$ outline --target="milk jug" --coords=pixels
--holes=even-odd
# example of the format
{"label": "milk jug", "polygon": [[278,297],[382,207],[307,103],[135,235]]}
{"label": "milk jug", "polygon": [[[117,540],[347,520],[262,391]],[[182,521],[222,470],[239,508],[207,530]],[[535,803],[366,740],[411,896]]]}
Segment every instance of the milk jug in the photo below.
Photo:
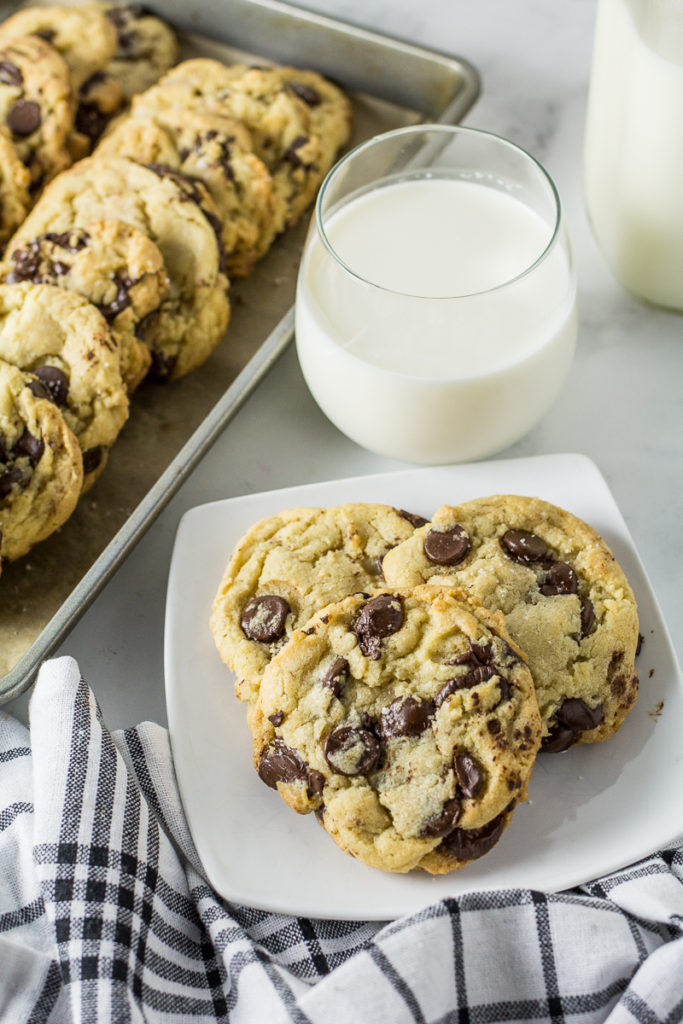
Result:
{"label": "milk jug", "polygon": [[584,151],[584,182],[587,211],[596,239],[614,276],[631,293],[654,304],[683,311],[683,0],[598,0]]}

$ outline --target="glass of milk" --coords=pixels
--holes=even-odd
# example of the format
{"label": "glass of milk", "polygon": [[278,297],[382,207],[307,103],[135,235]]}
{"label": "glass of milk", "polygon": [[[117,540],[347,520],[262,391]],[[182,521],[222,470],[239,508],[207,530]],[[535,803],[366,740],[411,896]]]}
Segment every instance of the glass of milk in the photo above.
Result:
{"label": "glass of milk", "polygon": [[496,135],[458,126],[423,125],[390,131],[359,146],[336,164],[321,188],[301,263],[296,297],[296,345],[303,374],[315,399],[332,422],[354,441],[382,455],[417,463],[447,463],[487,457],[518,440],[548,412],[564,381],[573,357],[577,331],[575,275],[557,190],[547,172],[525,151]]}
{"label": "glass of milk", "polygon": [[619,282],[636,296],[658,305],[683,311],[683,2],[679,0],[599,0],[597,12],[584,150],[584,178],[587,209],[594,233],[610,268]]}

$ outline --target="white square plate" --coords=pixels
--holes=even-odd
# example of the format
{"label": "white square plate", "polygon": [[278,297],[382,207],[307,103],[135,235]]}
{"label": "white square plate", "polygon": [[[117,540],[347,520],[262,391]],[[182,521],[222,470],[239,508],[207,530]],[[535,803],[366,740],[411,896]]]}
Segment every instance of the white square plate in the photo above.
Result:
{"label": "white square plate", "polygon": [[[629,864],[676,838],[683,828],[683,747],[679,738],[683,712],[683,681],[660,610],[621,515],[597,467],[584,456],[570,454],[415,470],[320,483],[219,501],[189,510],[180,523],[173,553],[167,599],[165,643],[166,694],[171,741],[180,793],[194,841],[211,885],[227,900],[263,909],[321,918],[388,920],[415,911],[442,898],[469,891],[518,886],[550,891],[565,889]],[[641,685],[639,700],[618,734],[606,743],[576,747],[561,755],[540,755],[533,774],[529,802],[519,807],[500,843],[489,855],[450,875],[435,877],[419,872],[397,876],[367,867],[343,854],[313,818],[296,816],[254,773],[244,707],[233,695],[233,677],[217,655],[208,624],[211,605],[232,547],[253,522],[291,507],[359,502],[385,502],[429,517],[438,506],[495,493],[538,495],[579,515],[602,534],[630,579],[638,602],[643,646],[638,662]]]}

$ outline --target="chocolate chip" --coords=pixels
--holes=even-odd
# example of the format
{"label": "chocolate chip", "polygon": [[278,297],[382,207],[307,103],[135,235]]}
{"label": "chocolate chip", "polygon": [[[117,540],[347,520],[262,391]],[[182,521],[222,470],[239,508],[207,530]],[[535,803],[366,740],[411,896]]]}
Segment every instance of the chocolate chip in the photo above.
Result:
{"label": "chocolate chip", "polygon": [[69,380],[67,376],[63,371],[56,367],[46,364],[35,368],[33,372],[48,391],[52,401],[59,406],[65,405],[67,401],[69,389]]}
{"label": "chocolate chip", "polygon": [[426,535],[423,546],[425,554],[432,563],[439,565],[455,565],[461,562],[470,551],[469,537],[461,525],[457,524],[447,531],[438,531],[432,528]]}
{"label": "chocolate chip", "polygon": [[638,634],[635,654],[636,658],[641,652],[645,640],[644,636],[639,632]]}
{"label": "chocolate chip", "polygon": [[469,650],[463,652],[447,663],[456,665],[465,664],[473,668],[489,665],[494,661],[494,653],[492,643],[477,644],[468,639],[469,646]]}
{"label": "chocolate chip", "polygon": [[114,299],[110,302],[106,304],[99,304],[98,307],[107,321],[111,322],[117,317],[120,312],[129,307],[131,302],[130,295],[130,290],[137,281],[127,276],[121,277],[115,275],[114,282],[117,288],[117,293]]}
{"label": "chocolate chip", "polygon": [[[461,689],[469,689],[484,681],[487,676],[482,679],[476,677],[474,672],[470,672],[456,677],[446,682],[438,692],[434,699],[434,705],[438,709],[452,694]],[[490,672],[491,675],[495,674],[493,670],[483,669]]]}
{"label": "chocolate chip", "polygon": [[[167,355],[156,350],[151,350],[152,359],[149,374],[150,378],[163,383],[167,381],[172,377],[177,361],[177,355]],[[136,329],[136,337],[145,334]]]}
{"label": "chocolate chip", "polygon": [[575,572],[567,563],[561,562],[554,562],[550,567],[544,581],[539,587],[540,592],[545,596],[552,596],[568,594],[576,594],[578,591],[578,579]]}
{"label": "chocolate chip", "polygon": [[398,515],[406,520],[417,529],[423,526],[427,525],[428,520],[417,514],[411,513],[403,509],[397,509]]}
{"label": "chocolate chip", "polygon": [[363,727],[342,726],[330,733],[325,741],[323,753],[327,762],[336,773],[350,777],[368,774],[376,767],[380,753],[380,743],[372,732]]}
{"label": "chocolate chip", "polygon": [[402,601],[397,595],[381,594],[366,603],[353,626],[362,653],[366,656],[376,660],[380,657],[381,639],[396,633],[402,627],[404,620]]}
{"label": "chocolate chip", "polygon": [[18,100],[10,109],[6,116],[7,125],[14,134],[22,137],[29,136],[40,127],[42,120],[41,110],[39,104],[33,101],[25,100]]}
{"label": "chocolate chip", "polygon": [[300,135],[295,138],[283,155],[283,159],[290,163],[292,166],[297,167],[303,166],[303,162],[296,151],[306,145],[309,141],[306,136]]}
{"label": "chocolate chip", "polygon": [[14,467],[0,475],[0,501],[8,496],[14,484],[16,484],[21,488],[27,486],[29,478],[20,467]]}
{"label": "chocolate chip", "polygon": [[262,595],[250,599],[243,609],[241,619],[241,627],[248,639],[264,643],[269,643],[277,640],[284,634],[287,616],[291,611],[289,603],[282,597],[275,595]]}
{"label": "chocolate chip", "polygon": [[286,745],[282,739],[274,738],[260,757],[258,773],[262,781],[268,786],[275,789],[278,782],[290,783],[300,780],[308,780],[308,767],[296,751]]}
{"label": "chocolate chip", "polygon": [[512,692],[512,688],[507,680],[501,677],[498,682],[498,686],[500,694],[499,704],[509,700]]}
{"label": "chocolate chip", "polygon": [[14,445],[13,454],[20,456],[23,455],[28,456],[32,466],[35,466],[41,458],[45,448],[45,444],[42,439],[31,435],[29,431],[25,429],[21,436]]}
{"label": "chocolate chip", "polygon": [[75,129],[89,139],[91,146],[95,144],[100,138],[111,119],[112,114],[105,114],[96,104],[83,101],[78,104],[74,120]]}
{"label": "chocolate chip", "polygon": [[285,716],[283,711],[278,711],[268,716],[268,720],[276,727],[281,726]]}
{"label": "chocolate chip", "polygon": [[4,60],[0,62],[0,82],[13,86],[21,86],[23,83],[23,75],[19,67],[12,62]]}
{"label": "chocolate chip", "polygon": [[505,826],[506,811],[504,812],[482,827],[475,829],[467,829],[455,828],[443,839],[438,848],[453,858],[460,861],[469,861],[477,859],[490,851],[495,845],[501,836]]}
{"label": "chocolate chip", "polygon": [[69,231],[58,233],[53,232],[38,236],[34,241],[39,242],[43,239],[71,253],[76,253],[85,248],[88,243],[90,236],[85,230],[79,228],[75,228]]}
{"label": "chocolate chip", "polygon": [[594,624],[595,620],[594,606],[588,598],[582,597],[580,599],[581,611],[580,615],[581,627],[581,637],[583,638],[589,634]]}
{"label": "chocolate chip", "polygon": [[583,731],[591,730],[597,727],[604,718],[604,706],[600,704],[591,709],[581,698],[566,698],[553,715],[554,724],[549,734],[542,740],[542,750],[546,752],[561,752],[567,749],[575,743]]}
{"label": "chocolate chip", "polygon": [[101,464],[105,449],[101,446],[95,446],[83,452],[83,471],[86,476],[95,471]]}
{"label": "chocolate chip", "polygon": [[423,837],[436,838],[443,837],[451,833],[456,827],[461,815],[461,806],[458,798],[454,797],[446,802],[441,813],[438,817],[433,818],[425,825],[420,834]]}
{"label": "chocolate chip", "polygon": [[347,660],[339,656],[331,665],[321,680],[321,684],[332,691],[335,697],[339,698],[344,684],[349,677],[350,666]]}
{"label": "chocolate chip", "polygon": [[4,440],[0,434],[0,463],[7,463],[10,457],[7,449],[5,445]]}
{"label": "chocolate chip", "polygon": [[33,395],[38,398],[43,399],[51,400],[51,397],[47,389],[40,380],[35,377],[32,377],[27,386],[28,386]]}
{"label": "chocolate chip", "polygon": [[535,534],[521,529],[513,529],[507,531],[501,539],[501,544],[506,554],[516,561],[526,565],[537,563],[546,563],[552,557],[549,549],[545,542]]}
{"label": "chocolate chip", "polygon": [[454,766],[460,789],[463,795],[467,798],[473,798],[477,796],[481,790],[484,784],[484,775],[481,769],[475,760],[470,755],[463,753],[455,755],[454,762]]}
{"label": "chocolate chip", "polygon": [[401,736],[418,736],[429,727],[430,719],[435,707],[432,702],[428,700],[417,699],[411,696],[397,698],[381,710],[379,729],[379,733],[382,739]]}
{"label": "chocolate chip", "polygon": [[293,92],[309,106],[314,107],[319,105],[322,101],[319,92],[314,88],[302,82],[296,81],[288,82],[289,89]]}

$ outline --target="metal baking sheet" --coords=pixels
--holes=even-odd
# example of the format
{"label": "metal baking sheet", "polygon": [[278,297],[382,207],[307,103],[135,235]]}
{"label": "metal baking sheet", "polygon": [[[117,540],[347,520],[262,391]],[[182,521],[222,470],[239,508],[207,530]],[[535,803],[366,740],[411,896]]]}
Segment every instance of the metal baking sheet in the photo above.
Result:
{"label": "metal baking sheet", "polygon": [[[108,467],[65,525],[25,557],[5,566],[0,577],[0,703],[15,697],[30,685],[42,660],[54,650],[292,339],[296,274],[308,224],[308,217],[281,238],[247,280],[231,283],[232,316],[226,337],[211,358],[195,372],[171,385],[145,384],[133,395],[130,417],[110,455]],[[155,9],[180,31],[183,58],[201,55],[216,57],[228,63],[270,61],[314,68],[341,84],[351,95],[356,118],[352,146],[381,131],[420,121],[457,123],[472,105],[480,88],[477,72],[469,62],[421,48],[273,0],[230,0],[229,6],[213,0],[196,0],[192,5],[168,0]],[[12,12],[16,5],[0,4],[0,19]]]}

